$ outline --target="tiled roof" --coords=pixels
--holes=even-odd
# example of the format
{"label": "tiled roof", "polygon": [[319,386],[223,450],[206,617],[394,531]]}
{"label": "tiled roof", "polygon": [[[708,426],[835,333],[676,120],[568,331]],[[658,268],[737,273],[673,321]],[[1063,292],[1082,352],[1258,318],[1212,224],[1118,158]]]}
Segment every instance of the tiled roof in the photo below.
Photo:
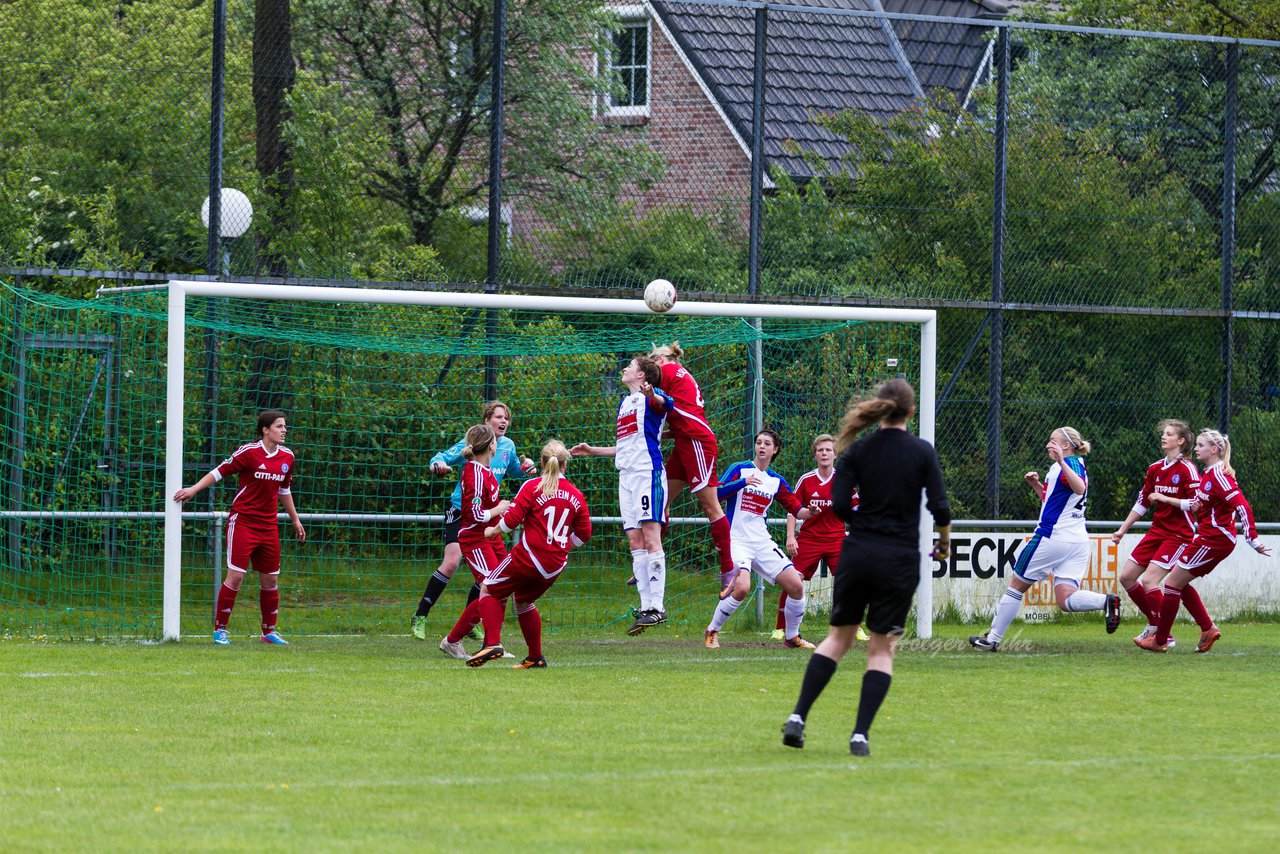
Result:
{"label": "tiled roof", "polygon": [[[810,177],[813,169],[785,146],[790,139],[832,164],[849,149],[843,141],[813,124],[813,116],[852,108],[884,117],[910,109],[922,91],[888,22],[868,17],[835,16],[769,9],[764,151],[767,167],[780,166],[795,177]],[[751,140],[753,87],[754,15],[751,9],[654,0],[651,6],[748,146]],[[862,0],[805,0],[804,5],[820,9],[867,9]]]}
{"label": "tiled roof", "polygon": [[956,24],[902,20],[893,20],[892,25],[923,88],[928,92],[938,89],[950,90],[961,103],[969,91],[986,51],[991,28],[968,24],[976,19],[1004,17],[1010,4],[999,0],[882,0],[885,12],[955,18]]}

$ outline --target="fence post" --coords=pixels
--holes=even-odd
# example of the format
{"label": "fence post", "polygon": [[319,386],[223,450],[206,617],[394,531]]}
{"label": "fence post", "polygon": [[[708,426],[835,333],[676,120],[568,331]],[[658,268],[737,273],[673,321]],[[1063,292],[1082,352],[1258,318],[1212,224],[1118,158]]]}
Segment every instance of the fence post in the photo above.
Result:
{"label": "fence post", "polygon": [[[503,238],[501,208],[504,128],[504,85],[506,0],[494,0],[493,11],[494,25],[492,41],[491,76],[489,184],[486,293],[496,293],[499,289],[500,246]],[[490,352],[485,356],[485,400],[497,399],[497,356]],[[486,347],[491,346],[497,335],[497,313],[492,309],[486,309],[485,317],[486,333]]]}
{"label": "fence post", "polygon": [[992,301],[995,306],[991,311],[988,410],[987,475],[988,511],[991,518],[1000,518],[1000,501],[1003,328],[1003,313],[1000,307],[1003,301],[1006,195],[1008,97],[1010,50],[1008,27],[999,27],[996,54],[997,65],[997,108],[995,132],[995,150],[993,206]]}
{"label": "fence post", "polygon": [[1233,374],[1232,365],[1234,355],[1232,311],[1233,307],[1235,213],[1236,193],[1236,109],[1239,44],[1232,43],[1227,46],[1226,61],[1226,86],[1224,97],[1223,201],[1222,210],[1221,306],[1224,313],[1220,353],[1223,369],[1219,400],[1219,430],[1226,435],[1230,430]]}
{"label": "fence post", "polygon": [[[767,44],[767,8],[762,6],[755,9],[754,28],[753,110],[752,119],[749,231],[748,287],[750,301],[757,301],[760,288],[760,246],[762,238],[762,201],[764,161],[765,103],[765,87]],[[750,344],[748,363],[746,399],[747,411],[744,421],[749,428],[746,437],[748,458],[753,454],[753,440],[757,431],[763,428],[763,364],[762,343],[758,334]],[[764,598],[763,580],[757,575],[756,613],[759,620],[764,621]],[[759,334],[761,328],[761,320],[753,317],[752,324]]]}
{"label": "fence post", "polygon": [[[213,0],[212,66],[210,103],[209,178],[209,203],[206,268],[210,275],[220,278],[225,275],[221,235],[221,192],[223,177],[223,151],[226,20],[226,0]],[[206,411],[205,440],[205,457],[211,467],[217,464],[218,350],[217,331],[211,325],[205,332],[206,363],[204,395]],[[215,511],[215,491],[210,489],[205,500],[210,511]],[[206,312],[213,313],[214,301],[206,301]],[[209,551],[213,549],[213,543],[208,543]]]}
{"label": "fence post", "polygon": [[[21,292],[22,281],[19,274],[15,277],[14,320],[15,339],[13,353],[15,368],[14,398],[10,426],[11,475],[9,482],[9,505],[12,510],[24,510],[24,492],[26,425],[26,388],[28,355]],[[24,532],[24,522],[20,517],[10,517],[8,524],[8,548],[10,556],[10,568],[16,573],[22,570],[22,544]]]}

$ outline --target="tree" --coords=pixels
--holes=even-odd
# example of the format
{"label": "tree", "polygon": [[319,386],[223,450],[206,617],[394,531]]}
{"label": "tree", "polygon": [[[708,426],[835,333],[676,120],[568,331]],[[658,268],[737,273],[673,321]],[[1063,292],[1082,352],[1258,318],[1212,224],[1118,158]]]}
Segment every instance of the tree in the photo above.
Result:
{"label": "tree", "polygon": [[291,0],[256,0],[253,43],[253,82],[252,89],[255,117],[256,166],[261,184],[271,201],[267,214],[273,222],[256,230],[258,263],[270,275],[282,276],[288,274],[285,259],[271,247],[271,238],[283,225],[281,212],[289,207],[295,174],[285,126],[292,116],[286,101],[295,81],[295,66],[292,44]]}
{"label": "tree", "polygon": [[[431,245],[445,212],[478,205],[486,199],[492,24],[490,0],[299,0],[297,49],[304,68],[315,73],[345,101],[366,101],[387,147],[366,176],[363,189],[369,197],[391,203],[406,215],[414,243]],[[509,192],[529,199],[553,220],[577,216],[584,201],[598,207],[612,205],[624,184],[645,182],[658,168],[647,148],[609,134],[595,116],[596,101],[610,83],[594,72],[593,51],[608,49],[604,36],[617,19],[592,0],[523,0],[509,4],[504,103],[507,112],[504,178]]]}

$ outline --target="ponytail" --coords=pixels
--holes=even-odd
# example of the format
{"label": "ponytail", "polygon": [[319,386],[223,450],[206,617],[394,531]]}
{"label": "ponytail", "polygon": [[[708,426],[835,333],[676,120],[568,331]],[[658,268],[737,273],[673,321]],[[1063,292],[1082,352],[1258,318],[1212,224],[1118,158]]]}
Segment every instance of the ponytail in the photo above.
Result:
{"label": "ponytail", "polygon": [[1214,429],[1208,428],[1201,431],[1200,436],[1219,448],[1223,473],[1234,477],[1236,473],[1230,462],[1231,452],[1231,445],[1228,436]]}
{"label": "ponytail", "polygon": [[541,452],[541,490],[544,497],[550,497],[555,493],[560,477],[567,468],[569,453],[561,441],[552,439],[545,444]]}
{"label": "ponytail", "polygon": [[861,401],[851,407],[842,420],[836,448],[837,453],[842,453],[867,426],[878,421],[896,422],[905,420],[914,408],[914,391],[908,382],[900,378],[888,381],[878,389],[876,397]]}
{"label": "ponytail", "polygon": [[1085,440],[1077,430],[1071,427],[1064,426],[1057,429],[1062,432],[1068,443],[1072,448],[1075,456],[1084,456],[1090,453],[1092,444]]}
{"label": "ponytail", "polygon": [[462,452],[464,458],[470,461],[481,455],[490,451],[494,444],[495,438],[494,431],[486,424],[477,424],[469,428],[465,435],[465,446]]}

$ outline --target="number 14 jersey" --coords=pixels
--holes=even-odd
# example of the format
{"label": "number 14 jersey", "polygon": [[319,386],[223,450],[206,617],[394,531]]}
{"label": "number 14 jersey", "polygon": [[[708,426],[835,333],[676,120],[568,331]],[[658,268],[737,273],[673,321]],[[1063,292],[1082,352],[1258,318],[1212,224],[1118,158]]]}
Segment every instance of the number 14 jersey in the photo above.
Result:
{"label": "number 14 jersey", "polygon": [[551,495],[543,495],[541,477],[534,477],[522,485],[506,514],[498,525],[506,534],[522,524],[523,528],[519,542],[512,549],[512,557],[525,557],[545,579],[553,579],[565,568],[570,549],[590,540],[592,529],[589,510],[585,497],[568,479],[561,477]]}

